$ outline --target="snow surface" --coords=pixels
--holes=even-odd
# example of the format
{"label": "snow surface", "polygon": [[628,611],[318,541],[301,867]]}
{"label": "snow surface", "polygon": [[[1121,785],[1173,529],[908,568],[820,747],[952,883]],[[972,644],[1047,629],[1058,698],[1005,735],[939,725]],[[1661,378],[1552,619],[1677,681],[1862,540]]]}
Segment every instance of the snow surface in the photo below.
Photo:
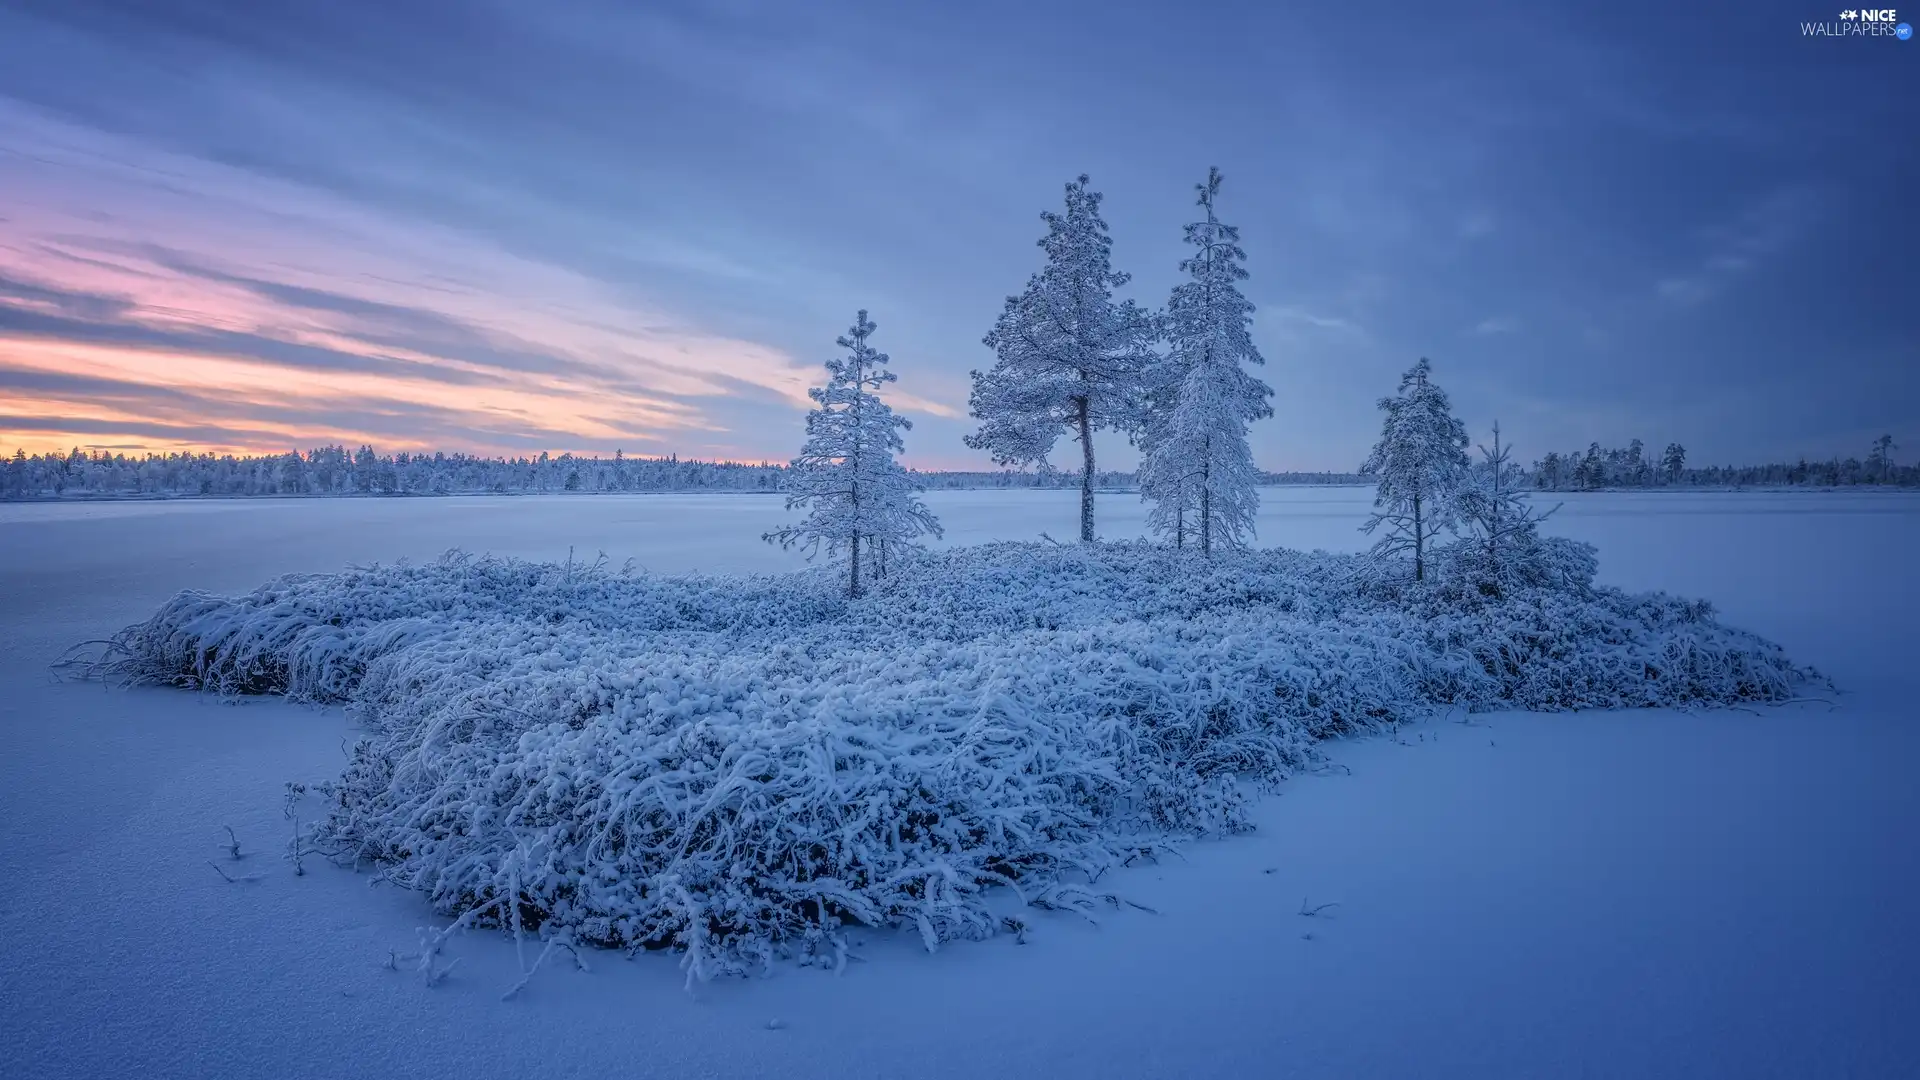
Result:
{"label": "snow surface", "polygon": [[[336,776],[348,727],[338,715],[266,700],[235,707],[172,691],[51,684],[45,665],[69,645],[144,618],[182,587],[241,593],[278,574],[464,549],[546,559],[601,550],[658,571],[770,569],[793,564],[757,538],[783,515],[777,499],[691,496],[162,504],[137,509],[0,507],[0,716],[10,751],[0,762],[0,919],[0,1030],[11,1076],[978,1076],[1460,1075],[1900,1076],[1920,1062],[1916,845],[1914,613],[1920,609],[1920,499],[1900,494],[1573,495],[1546,530],[1599,544],[1602,582],[1712,598],[1727,623],[1769,636],[1846,688],[1837,712],[1820,706],[1700,713],[1496,714],[1403,730],[1403,740],[1343,741],[1327,747],[1354,775],[1297,778],[1253,810],[1259,830],[1108,877],[1110,888],[1161,913],[1123,911],[1099,925],[1034,912],[1024,947],[1005,936],[924,955],[912,935],[866,935],[845,974],[780,967],[772,978],[705,983],[690,1002],[671,958],[589,953],[589,974],[550,961],[512,1001],[499,1000],[521,973],[512,944],[488,932],[451,939],[445,956],[462,962],[438,987],[384,967],[389,952],[415,949],[420,898],[317,862],[297,878],[284,861],[283,783]],[[952,543],[1072,531],[1074,492],[932,492]],[[1259,542],[1359,550],[1366,490],[1265,490]],[[1103,536],[1139,532],[1136,500],[1102,495]],[[247,859],[228,861],[224,825],[233,825]]]}

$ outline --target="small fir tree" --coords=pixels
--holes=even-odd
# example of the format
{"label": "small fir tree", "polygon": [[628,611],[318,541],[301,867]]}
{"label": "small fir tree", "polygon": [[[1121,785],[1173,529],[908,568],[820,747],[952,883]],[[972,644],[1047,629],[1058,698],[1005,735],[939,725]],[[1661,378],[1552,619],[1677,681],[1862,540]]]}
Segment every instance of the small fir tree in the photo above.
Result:
{"label": "small fir tree", "polygon": [[863,541],[868,542],[873,573],[882,565],[872,550],[909,544],[922,533],[940,534],[938,522],[918,498],[918,482],[893,456],[905,448],[900,432],[911,427],[910,421],[894,414],[877,392],[898,377],[886,367],[890,357],[874,349],[869,340],[876,326],[861,309],[852,328],[836,342],[848,355],[827,361],[828,383],[808,390],[817,407],[806,416],[807,441],[786,475],[787,508],[808,510],[803,521],[766,534],[763,538],[784,548],[799,546],[811,557],[824,547],[830,556],[848,556],[848,595],[858,597],[862,593]]}
{"label": "small fir tree", "polygon": [[1412,554],[1416,581],[1425,580],[1428,554],[1436,537],[1456,524],[1460,510],[1460,494],[1468,473],[1467,436],[1461,422],[1452,416],[1447,396],[1431,379],[1431,362],[1424,358],[1402,376],[1398,395],[1380,399],[1379,408],[1385,413],[1382,436],[1362,468],[1362,474],[1378,477],[1374,514],[1362,528],[1369,536],[1384,527],[1385,532],[1372,548],[1377,556]]}

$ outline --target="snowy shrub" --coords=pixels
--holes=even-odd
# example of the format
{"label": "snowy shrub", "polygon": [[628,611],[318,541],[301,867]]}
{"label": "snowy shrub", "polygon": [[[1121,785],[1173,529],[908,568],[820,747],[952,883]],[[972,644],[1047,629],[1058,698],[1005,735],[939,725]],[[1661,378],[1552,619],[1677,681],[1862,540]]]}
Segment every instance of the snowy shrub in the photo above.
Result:
{"label": "snowy shrub", "polygon": [[1109,865],[1169,838],[1244,829],[1248,781],[1274,782],[1315,761],[1317,739],[1381,727],[1443,707],[1561,709],[1784,701],[1815,675],[1760,638],[1716,624],[1707,605],[1592,586],[1592,548],[1548,539],[1517,585],[1497,599],[1441,581],[1417,585],[1362,558],[1281,551],[1225,552],[1209,562],[1145,544],[1050,546],[1007,543],[907,557],[868,597],[849,601],[833,569],[751,578],[634,576],[593,568],[454,556],[431,564],[282,579],[242,598],[184,594],[120,637],[94,670],[103,676],[344,704],[367,727],[315,837],[339,861],[375,861],[446,913],[610,946],[682,948],[691,979],[744,970],[782,954],[837,962],[846,923],[914,927],[928,943],[993,934],[983,891],[1009,885],[1032,903],[1074,904]]}
{"label": "snowy shrub", "polygon": [[1542,589],[1581,594],[1589,592],[1598,569],[1597,550],[1590,544],[1557,537],[1543,537],[1531,532],[1517,532],[1504,537],[1501,547],[1491,547],[1480,537],[1467,536],[1437,549],[1434,554],[1441,567],[1441,589],[1456,586],[1491,597],[1500,597],[1516,590]]}

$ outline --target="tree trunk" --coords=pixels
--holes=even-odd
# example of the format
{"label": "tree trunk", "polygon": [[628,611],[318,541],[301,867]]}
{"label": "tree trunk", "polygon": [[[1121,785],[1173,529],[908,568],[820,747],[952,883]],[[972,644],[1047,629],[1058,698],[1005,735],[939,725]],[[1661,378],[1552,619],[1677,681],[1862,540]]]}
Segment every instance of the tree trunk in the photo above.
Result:
{"label": "tree trunk", "polygon": [[1094,496],[1093,491],[1095,464],[1095,458],[1091,440],[1090,405],[1088,397],[1082,396],[1076,399],[1076,420],[1083,449],[1083,468],[1081,489],[1080,540],[1090,544],[1094,539]]}
{"label": "tree trunk", "polygon": [[853,383],[855,394],[850,407],[853,424],[853,437],[846,463],[850,474],[849,491],[852,523],[850,541],[849,598],[860,596],[860,440],[865,431],[861,423],[860,395],[864,390],[864,373],[860,358],[861,354],[856,349],[853,362]]}
{"label": "tree trunk", "polygon": [[[1204,461],[1200,476],[1201,484],[1201,494],[1200,511],[1201,546],[1203,557],[1210,557],[1211,547],[1211,508],[1210,504],[1211,488],[1211,436],[1203,444]],[[1207,355],[1211,359],[1211,347]]]}
{"label": "tree trunk", "polygon": [[1416,582],[1424,581],[1424,549],[1425,537],[1422,514],[1422,501],[1420,496],[1416,494],[1413,500]]}
{"label": "tree trunk", "polygon": [[1490,516],[1492,525],[1489,531],[1488,555],[1490,563],[1495,567],[1499,566],[1498,553],[1498,543],[1501,527],[1500,513],[1504,492],[1503,483],[1504,459],[1502,453],[1500,430],[1496,421],[1493,429],[1494,435],[1494,458],[1491,466],[1493,471],[1492,476],[1493,499]]}

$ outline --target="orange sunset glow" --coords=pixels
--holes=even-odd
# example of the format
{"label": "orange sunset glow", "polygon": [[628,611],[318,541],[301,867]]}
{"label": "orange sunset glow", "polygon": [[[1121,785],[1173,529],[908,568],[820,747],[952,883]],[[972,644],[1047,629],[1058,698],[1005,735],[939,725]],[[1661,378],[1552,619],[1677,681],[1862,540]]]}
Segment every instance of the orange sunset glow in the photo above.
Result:
{"label": "orange sunset glow", "polygon": [[[514,255],[463,233],[391,220],[298,185],[268,181],[69,126],[18,107],[0,108],[0,146],[35,143],[38,155],[0,154],[0,189],[23,193],[0,219],[0,447],[38,453],[80,448],[265,454],[335,443],[404,451],[689,453],[716,460],[760,460],[785,444],[742,429],[728,409],[745,402],[796,427],[814,370],[778,348],[700,330],[573,271]],[[945,417],[959,410],[908,394],[902,406]],[[192,187],[153,184],[155,174],[191,176]]]}

